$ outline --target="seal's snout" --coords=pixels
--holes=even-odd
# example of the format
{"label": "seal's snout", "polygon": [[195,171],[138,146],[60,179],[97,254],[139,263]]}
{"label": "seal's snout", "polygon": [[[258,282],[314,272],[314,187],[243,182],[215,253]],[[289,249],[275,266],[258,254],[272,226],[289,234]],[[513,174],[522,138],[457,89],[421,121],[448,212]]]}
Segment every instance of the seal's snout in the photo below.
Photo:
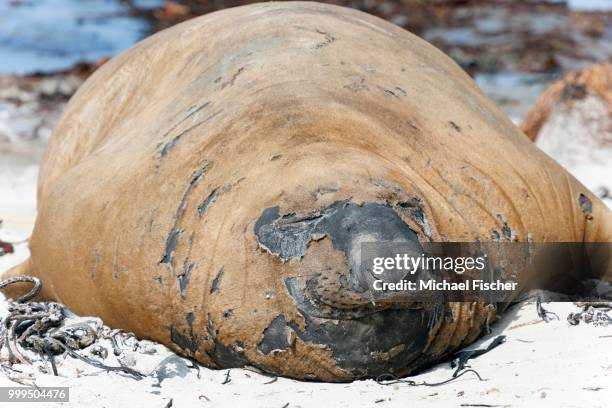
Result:
{"label": "seal's snout", "polygon": [[[422,250],[417,236],[389,205],[372,202],[358,203],[343,199],[315,212],[300,215],[292,213],[282,215],[277,207],[264,211],[255,226],[255,234],[260,245],[271,255],[278,257],[298,269],[298,273],[284,278],[285,287],[302,317],[288,324],[303,343],[318,345],[329,350],[338,367],[350,373],[353,378],[372,377],[391,372],[399,373],[411,366],[426,348],[432,328],[441,316],[443,307],[422,308],[396,297],[394,293],[373,290],[374,282],[380,279],[366,263],[370,244],[399,243],[413,249],[416,255]],[[405,278],[405,272],[392,271],[381,279],[388,281],[397,281]]]}

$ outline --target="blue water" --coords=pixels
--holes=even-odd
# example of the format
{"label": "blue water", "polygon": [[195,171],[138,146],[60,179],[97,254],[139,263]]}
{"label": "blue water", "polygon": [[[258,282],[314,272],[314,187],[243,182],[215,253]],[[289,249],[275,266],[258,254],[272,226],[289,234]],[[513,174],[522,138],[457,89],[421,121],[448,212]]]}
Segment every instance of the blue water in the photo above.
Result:
{"label": "blue water", "polygon": [[[146,20],[130,16],[128,7],[118,0],[0,0],[0,73],[10,73],[25,74],[37,72],[49,72],[65,69],[80,61],[95,61],[102,57],[110,57],[126,49],[147,35],[151,31]],[[147,8],[157,7],[163,4],[163,0],[138,0],[134,2],[138,7]]]}
{"label": "blue water", "polygon": [[612,0],[567,0],[568,8],[578,11],[608,11],[612,10]]}

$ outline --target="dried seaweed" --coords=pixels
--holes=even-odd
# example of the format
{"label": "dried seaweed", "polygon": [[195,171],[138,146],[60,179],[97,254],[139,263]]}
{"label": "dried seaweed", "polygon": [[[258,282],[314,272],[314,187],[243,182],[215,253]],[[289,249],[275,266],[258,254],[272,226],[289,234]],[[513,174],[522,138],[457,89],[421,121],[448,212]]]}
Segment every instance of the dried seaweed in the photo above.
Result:
{"label": "dried seaweed", "polygon": [[570,313],[567,318],[568,322],[572,325],[578,325],[581,321],[587,324],[592,324],[596,326],[607,326],[612,324],[612,317],[609,312],[612,312],[612,302],[602,301],[595,301],[593,302],[577,302],[576,304],[583,309],[576,313]]}
{"label": "dried seaweed", "polygon": [[474,373],[479,380],[480,381],[484,381],[477,371],[471,369],[467,369],[458,374],[455,373],[452,377],[444,381],[439,382],[435,383],[430,383],[426,382],[418,383],[412,380],[401,378],[389,373],[380,375],[376,378],[376,382],[381,385],[390,385],[399,383],[403,383],[412,386],[427,386],[431,387],[440,386],[451,382],[455,380],[468,373]]}
{"label": "dried seaweed", "polygon": [[109,371],[121,372],[139,380],[145,376],[132,368],[122,366],[109,366],[97,360],[82,355],[76,352],[95,343],[97,338],[114,338],[120,331],[114,330],[109,333],[103,333],[102,326],[96,327],[85,322],[70,323],[67,319],[75,316],[66,307],[58,303],[48,302],[28,302],[40,292],[42,284],[39,279],[28,276],[18,276],[0,282],[0,288],[21,282],[34,283],[34,288],[29,292],[15,301],[9,300],[8,314],[0,320],[0,353],[6,346],[8,354],[8,361],[2,361],[2,370],[6,373],[14,363],[33,364],[23,351],[28,350],[48,359],[51,365],[54,375],[59,375],[55,361],[55,356],[61,353],[65,353],[92,366]]}

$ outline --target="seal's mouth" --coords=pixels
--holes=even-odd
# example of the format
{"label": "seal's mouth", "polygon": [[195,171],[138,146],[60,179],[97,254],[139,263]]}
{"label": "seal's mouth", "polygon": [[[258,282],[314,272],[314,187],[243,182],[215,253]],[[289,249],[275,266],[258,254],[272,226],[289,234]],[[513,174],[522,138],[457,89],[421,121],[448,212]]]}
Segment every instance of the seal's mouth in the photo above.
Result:
{"label": "seal's mouth", "polygon": [[[374,303],[361,303],[351,306],[347,303],[332,305],[319,295],[320,277],[309,279],[304,287],[296,278],[289,278],[285,280],[286,287],[296,303],[305,323],[303,330],[293,321],[288,323],[301,340],[308,343],[321,345],[330,349],[338,367],[351,373],[355,378],[374,377],[388,373],[400,373],[408,368],[414,369],[413,363],[426,348],[430,335],[439,319],[443,318],[444,304],[431,304],[426,307],[396,302]],[[349,297],[350,291],[343,298]]]}

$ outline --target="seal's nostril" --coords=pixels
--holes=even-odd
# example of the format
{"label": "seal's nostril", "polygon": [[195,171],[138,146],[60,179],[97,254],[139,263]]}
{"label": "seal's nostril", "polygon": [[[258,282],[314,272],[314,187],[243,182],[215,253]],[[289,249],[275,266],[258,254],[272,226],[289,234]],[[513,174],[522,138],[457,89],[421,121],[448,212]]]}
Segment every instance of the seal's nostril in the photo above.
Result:
{"label": "seal's nostril", "polygon": [[349,280],[351,288],[358,292],[365,292],[371,290],[375,278],[367,268],[363,251],[368,243],[392,242],[411,243],[415,251],[420,253],[421,249],[417,236],[392,208],[386,205],[377,203],[365,203],[360,205],[347,201],[342,205],[341,210],[332,212],[321,225],[332,240],[334,247],[344,252],[347,259],[350,272]]}

